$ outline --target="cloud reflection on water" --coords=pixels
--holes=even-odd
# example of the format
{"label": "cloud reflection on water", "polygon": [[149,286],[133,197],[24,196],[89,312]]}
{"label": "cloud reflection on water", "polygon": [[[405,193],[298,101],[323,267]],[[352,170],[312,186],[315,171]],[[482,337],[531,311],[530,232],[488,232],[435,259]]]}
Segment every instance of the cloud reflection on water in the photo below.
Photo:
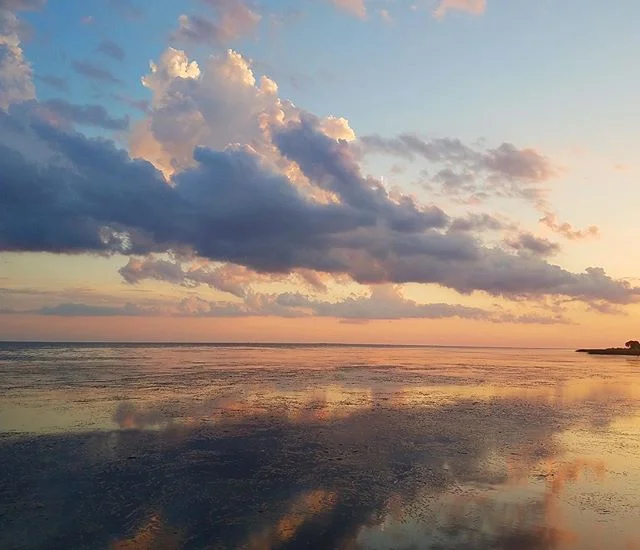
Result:
{"label": "cloud reflection on water", "polygon": [[[153,383],[117,401],[99,390],[93,406],[110,406],[111,427],[40,435],[4,436],[0,439],[0,548],[243,548],[250,550],[316,548],[375,549],[379,548],[502,549],[634,548],[635,513],[640,505],[640,448],[640,422],[636,419],[638,386],[615,376],[534,383],[539,374],[529,371],[520,384],[507,383],[499,372],[482,384],[446,384],[383,367],[345,372],[338,370],[290,378],[288,370],[263,372],[260,385],[249,371],[219,387],[161,385],[156,371],[151,373]],[[606,449],[626,444],[626,463],[619,463]],[[86,399],[91,401],[91,391],[82,387]],[[209,373],[218,383],[226,377]]]}

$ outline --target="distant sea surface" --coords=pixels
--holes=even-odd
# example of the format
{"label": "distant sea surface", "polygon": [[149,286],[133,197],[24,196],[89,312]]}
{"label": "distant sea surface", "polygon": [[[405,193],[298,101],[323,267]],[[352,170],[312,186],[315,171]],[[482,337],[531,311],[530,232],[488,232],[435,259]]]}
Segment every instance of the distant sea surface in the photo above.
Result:
{"label": "distant sea surface", "polygon": [[640,549],[640,357],[590,356],[562,350],[309,345],[63,344],[0,343],[0,549],[9,549],[391,549],[538,550],[549,549]]}

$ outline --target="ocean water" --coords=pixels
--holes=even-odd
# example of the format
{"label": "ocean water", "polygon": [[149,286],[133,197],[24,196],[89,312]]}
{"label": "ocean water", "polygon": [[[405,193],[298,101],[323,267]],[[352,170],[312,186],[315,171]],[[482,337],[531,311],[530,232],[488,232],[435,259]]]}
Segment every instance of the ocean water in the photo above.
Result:
{"label": "ocean water", "polygon": [[640,549],[640,357],[593,357],[562,350],[338,346],[0,344],[0,548],[5,549],[174,549],[458,549],[540,550],[545,549]]}

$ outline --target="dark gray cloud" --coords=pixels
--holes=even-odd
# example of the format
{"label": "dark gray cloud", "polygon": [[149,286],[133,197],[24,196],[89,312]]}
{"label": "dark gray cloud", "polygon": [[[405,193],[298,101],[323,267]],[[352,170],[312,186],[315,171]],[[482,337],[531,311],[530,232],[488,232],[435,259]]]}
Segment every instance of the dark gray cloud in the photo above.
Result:
{"label": "dark gray cloud", "polygon": [[364,179],[361,173],[351,146],[345,141],[335,140],[318,131],[317,125],[318,121],[312,116],[307,115],[302,117],[301,123],[290,125],[283,131],[275,132],[274,141],[283,155],[299,164],[306,176],[320,187],[338,195],[345,204],[369,212],[372,218],[382,214],[392,230],[403,232],[417,232],[432,228],[442,228],[448,224],[448,217],[442,210],[436,207],[420,208],[410,197],[404,197],[402,205],[390,201],[387,192],[379,181],[371,179]]}
{"label": "dark gray cloud", "polygon": [[477,214],[471,213],[464,217],[456,218],[452,220],[450,227],[452,231],[478,232],[485,231],[498,231],[513,226],[513,224],[486,213]]}
{"label": "dark gray cloud", "polygon": [[527,232],[525,232],[506,240],[506,244],[515,250],[522,252],[529,253],[542,257],[546,257],[554,255],[560,252],[560,246],[545,238],[536,236]]}
{"label": "dark gray cloud", "polygon": [[123,61],[125,58],[125,53],[123,49],[117,44],[110,40],[106,39],[101,42],[97,48],[97,51],[109,57],[118,61]]}
{"label": "dark gray cloud", "polygon": [[39,104],[46,110],[64,121],[69,123],[99,127],[110,130],[126,130],[129,126],[129,117],[117,118],[111,117],[104,107],[100,105],[77,105],[66,101],[62,99],[51,99]]}
{"label": "dark gray cloud", "polygon": [[75,72],[89,79],[94,81],[112,84],[119,84],[123,82],[111,73],[111,72],[88,61],[82,61],[74,60],[72,62],[72,66]]}
{"label": "dark gray cloud", "polygon": [[68,81],[64,78],[53,75],[35,75],[38,80],[57,90],[61,92],[69,92]]}
{"label": "dark gray cloud", "polygon": [[[600,300],[623,304],[637,300],[640,290],[627,282],[612,279],[600,268],[588,268],[584,273],[572,273],[537,256],[525,256],[483,246],[469,233],[448,230],[449,218],[436,207],[422,207],[407,197],[392,199],[378,181],[362,177],[356,157],[348,143],[327,138],[320,129],[320,122],[309,114],[275,132],[274,143],[284,155],[298,164],[314,186],[335,193],[340,202],[319,203],[308,198],[283,175],[270,171],[249,147],[234,147],[222,152],[199,148],[195,150],[196,166],[175,175],[171,187],[150,163],[133,159],[110,142],[64,131],[34,118],[26,122],[16,115],[0,113],[0,135],[10,136],[0,150],[0,250],[144,254],[182,248],[204,258],[241,265],[262,273],[287,273],[300,269],[347,275],[361,283],[436,283],[466,294],[478,290],[495,295],[514,296],[562,295],[581,300]],[[49,162],[33,163],[12,145],[30,139],[51,152]]]}

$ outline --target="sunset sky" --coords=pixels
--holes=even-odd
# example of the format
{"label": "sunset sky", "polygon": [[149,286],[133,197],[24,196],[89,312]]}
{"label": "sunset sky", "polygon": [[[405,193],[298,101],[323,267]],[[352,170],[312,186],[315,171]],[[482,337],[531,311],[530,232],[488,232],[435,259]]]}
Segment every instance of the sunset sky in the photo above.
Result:
{"label": "sunset sky", "polygon": [[639,146],[640,46],[640,2],[467,0],[0,0],[0,340],[55,340],[341,342],[560,347],[618,345],[640,333],[640,256],[634,249],[640,226]]}

